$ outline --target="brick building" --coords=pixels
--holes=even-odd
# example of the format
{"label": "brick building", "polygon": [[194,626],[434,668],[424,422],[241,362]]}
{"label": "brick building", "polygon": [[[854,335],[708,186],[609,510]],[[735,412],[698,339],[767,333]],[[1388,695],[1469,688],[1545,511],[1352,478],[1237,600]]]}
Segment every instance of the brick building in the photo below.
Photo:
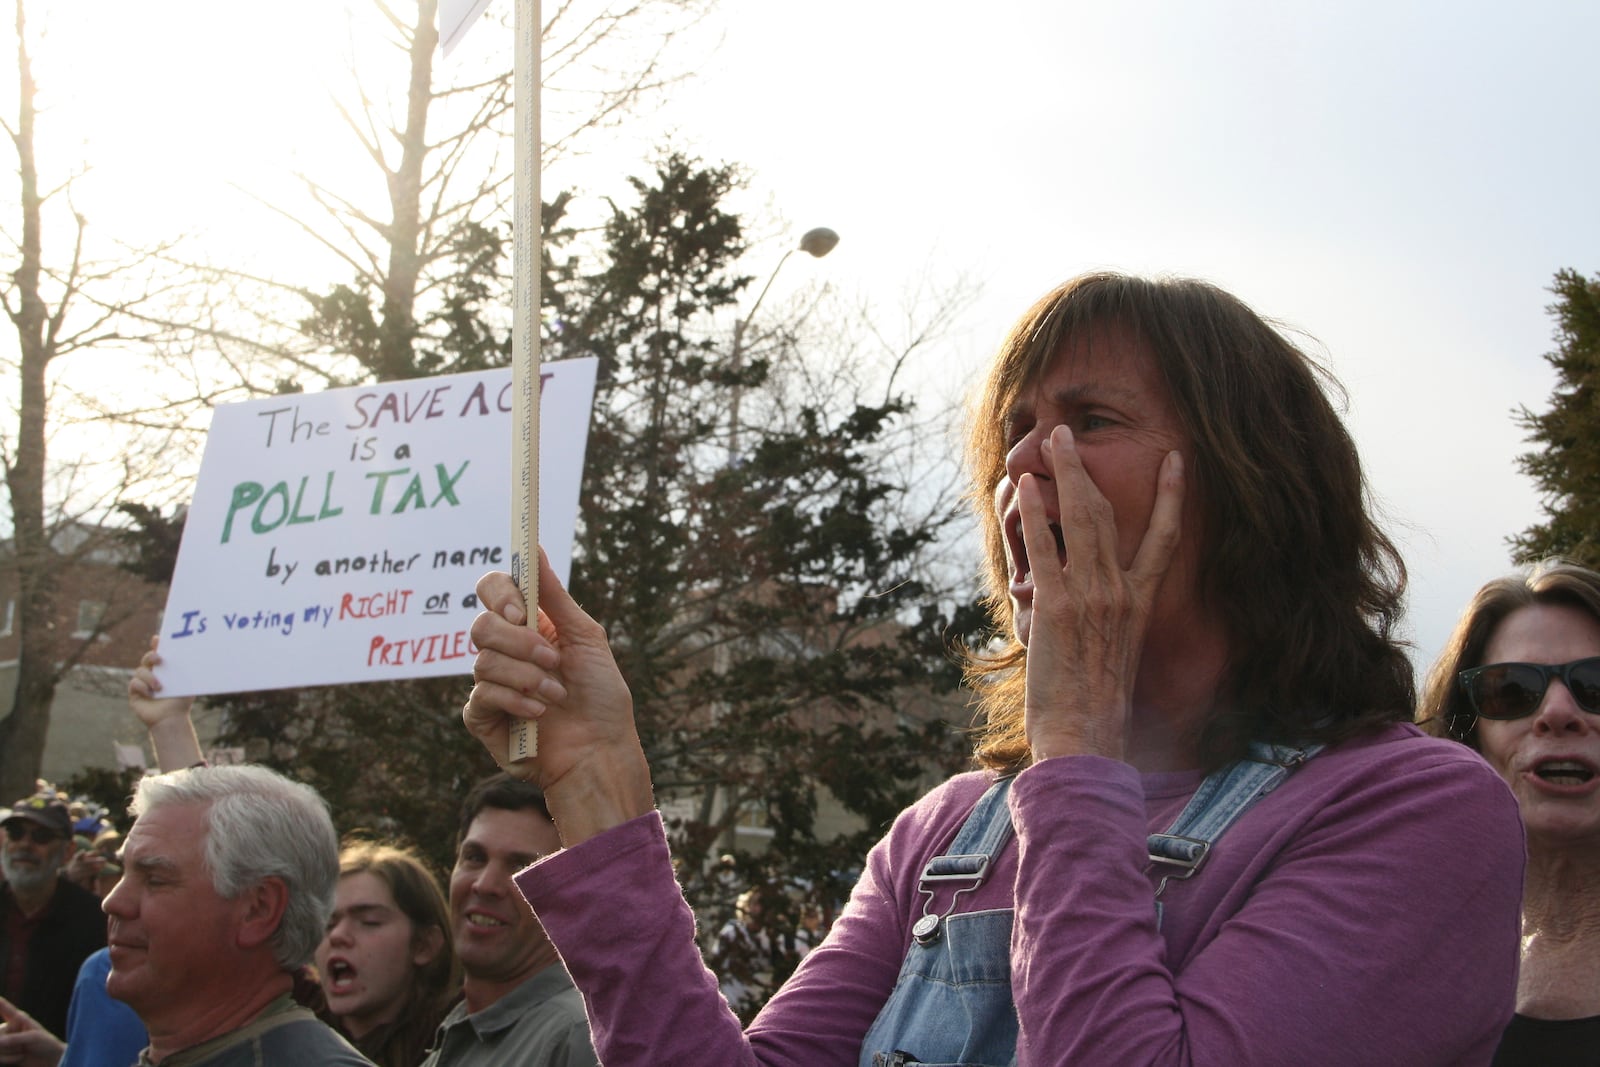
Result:
{"label": "brick building", "polygon": [[[73,663],[56,689],[41,775],[53,781],[63,780],[90,766],[118,767],[118,745],[141,749],[147,764],[154,766],[143,729],[127,708],[126,681],[160,625],[166,587],[148,583],[118,566],[123,550],[97,529],[69,526],[54,540],[57,553],[76,558],[62,570],[54,626],[57,663]],[[15,697],[19,648],[17,567],[8,542],[0,544],[0,719],[10,715]],[[131,748],[122,750],[124,759],[133,754]]]}

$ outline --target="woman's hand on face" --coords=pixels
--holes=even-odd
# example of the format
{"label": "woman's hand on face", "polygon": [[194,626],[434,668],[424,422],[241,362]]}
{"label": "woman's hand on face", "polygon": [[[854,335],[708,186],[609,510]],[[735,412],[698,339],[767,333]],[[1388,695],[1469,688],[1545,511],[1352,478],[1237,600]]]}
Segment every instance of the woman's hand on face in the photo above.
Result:
{"label": "woman's hand on face", "polygon": [[[485,609],[474,622],[470,634],[479,651],[474,667],[474,687],[463,713],[464,724],[504,769],[541,787],[564,844],[569,846],[653,808],[649,775],[633,720],[632,699],[607,642],[605,630],[578,606],[555,576],[542,549],[539,558],[539,610],[536,629],[527,625],[526,603],[511,576],[498,571],[477,582],[478,601]],[[527,760],[509,763],[510,726],[518,718],[537,724],[537,755]]]}
{"label": "woman's hand on face", "polygon": [[1126,759],[1133,691],[1153,601],[1178,545],[1184,487],[1182,456],[1174,450],[1161,463],[1150,523],[1131,565],[1124,569],[1119,557],[1117,528],[1111,506],[1085,471],[1068,428],[1061,426],[1042,444],[1046,460],[1052,465],[1066,559],[1064,568],[1047,564],[1060,555],[1042,496],[1048,486],[1030,473],[1021,477],[1018,489],[1023,538],[1032,566],[1034,594],[1027,660],[1025,724],[1035,760],[1076,753]]}

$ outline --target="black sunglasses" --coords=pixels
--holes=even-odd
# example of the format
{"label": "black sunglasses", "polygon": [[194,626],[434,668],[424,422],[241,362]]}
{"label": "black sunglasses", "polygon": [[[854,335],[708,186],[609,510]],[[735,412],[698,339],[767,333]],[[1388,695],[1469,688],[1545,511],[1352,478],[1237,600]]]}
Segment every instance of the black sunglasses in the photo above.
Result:
{"label": "black sunglasses", "polygon": [[9,839],[13,841],[19,841],[25,836],[29,836],[35,845],[47,845],[60,838],[60,835],[44,826],[26,823],[20,820],[5,823],[5,830]]}
{"label": "black sunglasses", "polygon": [[1600,715],[1600,657],[1591,657],[1562,664],[1551,665],[1516,662],[1490,664],[1462,671],[1458,677],[1461,686],[1478,717],[1495,720],[1513,720],[1530,715],[1541,705],[1551,680],[1559,677],[1582,711]]}

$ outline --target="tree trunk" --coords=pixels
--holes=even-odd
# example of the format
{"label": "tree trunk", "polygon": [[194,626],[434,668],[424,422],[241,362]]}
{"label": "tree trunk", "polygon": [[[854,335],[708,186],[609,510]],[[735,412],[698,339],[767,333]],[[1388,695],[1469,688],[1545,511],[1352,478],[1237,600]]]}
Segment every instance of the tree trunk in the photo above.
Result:
{"label": "tree trunk", "polygon": [[391,380],[414,377],[419,373],[414,355],[415,309],[421,266],[419,247],[421,224],[421,194],[423,165],[428,152],[426,135],[428,110],[433,98],[431,64],[437,41],[436,16],[437,0],[419,0],[417,21],[412,29],[407,113],[399,163],[388,179],[392,218],[389,234],[389,265],[384,279],[378,372],[381,379]]}
{"label": "tree trunk", "polygon": [[13,713],[0,724],[0,800],[6,803],[31,793],[41,766],[54,693],[58,682],[54,628],[57,578],[46,528],[44,511],[45,427],[47,401],[46,370],[53,352],[48,314],[40,291],[42,248],[42,209],[34,150],[35,90],[26,43],[23,4],[18,2],[16,18],[19,77],[19,119],[14,142],[18,158],[23,232],[20,262],[14,274],[19,303],[11,316],[17,331],[21,361],[19,432],[14,460],[5,472],[11,501],[19,585],[18,611],[14,620],[20,641]]}

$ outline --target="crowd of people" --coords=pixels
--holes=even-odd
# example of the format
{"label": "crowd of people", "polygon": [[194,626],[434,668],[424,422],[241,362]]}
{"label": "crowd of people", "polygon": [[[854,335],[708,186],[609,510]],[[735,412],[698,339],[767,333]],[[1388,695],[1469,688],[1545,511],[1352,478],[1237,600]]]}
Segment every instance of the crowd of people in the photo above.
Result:
{"label": "crowd of people", "polygon": [[[444,888],[415,854],[389,842],[337,841],[326,807],[310,789],[259,767],[204,767],[185,702],[161,699],[154,646],[129,685],[164,772],[139,782],[131,830],[99,870],[66,877],[76,850],[68,810],[53,796],[19,800],[5,820],[0,1063],[227,1065],[264,1063],[721,1065],[1088,1064],[1600,1064],[1600,898],[1590,889],[1600,857],[1600,574],[1555,560],[1488,583],[1471,603],[1419,697],[1397,628],[1405,584],[1402,560],[1371,514],[1360,461],[1317,365],[1239,300],[1205,283],[1097,273],[1070,280],[1028,310],[1002,347],[973,407],[967,457],[998,641],[968,655],[967,676],[981,714],[973,771],[949,780],[903,813],[868,855],[854,893],[825,936],[782,937],[765,928],[757,891],[706,953],[677,881],[627,688],[600,628],[541,561],[539,604],[530,610],[508,574],[480,580],[474,682],[463,719],[504,769],[464,797],[454,867]],[[799,963],[753,1020],[737,1014],[748,987]],[[511,761],[509,735],[519,719],[537,724],[537,756]],[[757,968],[739,972],[721,956],[754,944]],[[103,900],[79,881],[122,868]]]}
{"label": "crowd of people", "polygon": [[357,838],[338,841],[327,806],[313,790],[261,766],[205,766],[186,699],[161,699],[155,642],[129,681],[130,705],[150,733],[162,773],[141,778],[129,812],[137,817],[117,853],[122,873],[101,900],[69,878],[73,849],[66,801],[49,790],[15,803],[5,822],[5,887],[0,889],[0,959],[6,963],[0,993],[0,1065],[83,1067],[372,1064],[382,1067],[524,1064],[575,1067],[597,1064],[580,998],[510,876],[526,865],[559,845],[538,789],[502,774],[481,783],[463,802],[455,863],[444,885],[416,851],[398,843]]}

